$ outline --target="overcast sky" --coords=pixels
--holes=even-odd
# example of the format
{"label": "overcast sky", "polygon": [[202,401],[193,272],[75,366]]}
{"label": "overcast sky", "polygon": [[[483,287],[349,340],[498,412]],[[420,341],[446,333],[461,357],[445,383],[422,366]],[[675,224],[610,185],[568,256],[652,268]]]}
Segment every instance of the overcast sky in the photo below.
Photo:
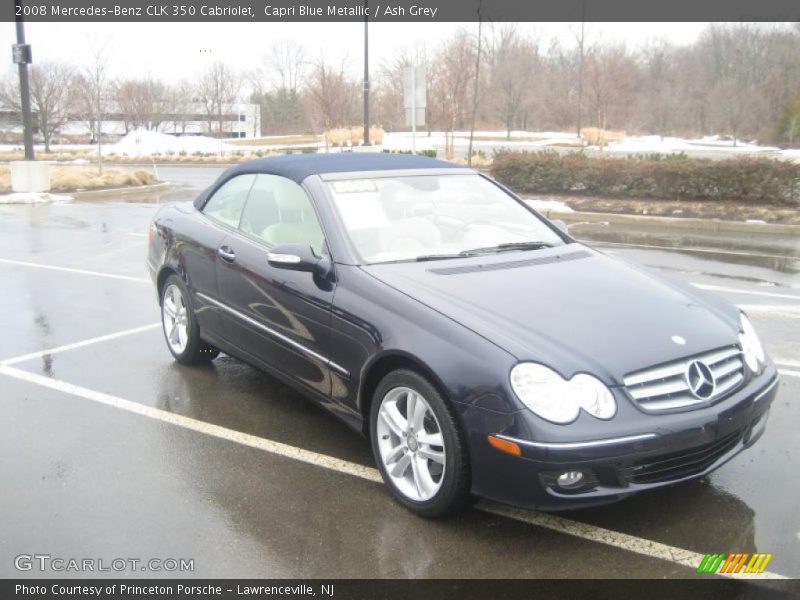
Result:
{"label": "overcast sky", "polygon": [[[27,23],[26,28],[27,41],[32,44],[34,61],[56,60],[80,63],[87,60],[90,44],[109,42],[112,74],[139,77],[150,74],[168,81],[191,77],[217,58],[243,69],[251,69],[257,65],[273,40],[294,39],[305,44],[312,59],[324,52],[326,57],[333,59],[347,58],[353,74],[360,73],[363,55],[363,23],[186,23],[180,24],[158,23],[67,23]],[[400,48],[423,44],[431,50],[461,27],[476,31],[476,23],[370,23],[370,55],[373,66],[389,58]],[[679,44],[692,43],[707,24],[703,23],[587,23],[587,38],[623,42],[632,49],[660,38]],[[577,23],[525,23],[519,25],[520,30],[534,32],[545,44],[554,38],[561,39],[565,45],[574,45]],[[15,40],[14,23],[0,23],[0,47],[8,49],[6,56],[10,65],[10,46]]]}

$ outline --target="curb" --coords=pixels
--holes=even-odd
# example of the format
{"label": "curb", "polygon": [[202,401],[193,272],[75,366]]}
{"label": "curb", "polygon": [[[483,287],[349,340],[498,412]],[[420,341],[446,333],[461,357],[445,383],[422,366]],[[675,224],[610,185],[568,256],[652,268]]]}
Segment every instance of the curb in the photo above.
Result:
{"label": "curb", "polygon": [[560,219],[569,223],[578,220],[593,222],[605,221],[611,223],[653,227],[667,226],[678,229],[722,233],[754,233],[759,234],[800,236],[800,225],[752,223],[714,219],[687,218],[637,215],[593,212],[562,212],[554,210],[539,211],[549,219]]}
{"label": "curb", "polygon": [[158,182],[158,183],[141,186],[129,186],[122,188],[105,188],[93,190],[70,192],[57,192],[62,194],[71,196],[76,199],[84,198],[102,195],[111,193],[116,194],[127,194],[141,192],[157,191],[158,190],[167,188],[172,184],[169,182]]}

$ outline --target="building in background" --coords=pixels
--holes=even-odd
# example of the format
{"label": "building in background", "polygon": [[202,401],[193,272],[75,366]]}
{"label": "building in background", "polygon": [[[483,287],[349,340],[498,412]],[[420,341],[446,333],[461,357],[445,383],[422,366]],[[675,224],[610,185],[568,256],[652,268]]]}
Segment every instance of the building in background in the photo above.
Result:
{"label": "building in background", "polygon": [[[246,103],[237,103],[224,105],[221,114],[215,111],[211,115],[203,103],[191,103],[182,112],[165,112],[132,118],[113,108],[103,120],[102,131],[104,138],[110,137],[112,141],[136,129],[141,128],[176,135],[201,135],[218,138],[251,138],[260,136],[261,126],[261,108],[258,104]],[[59,127],[54,139],[54,143],[73,142],[91,142],[93,128],[88,117],[71,114],[63,125]],[[21,141],[22,132],[21,117],[18,111],[0,105],[0,135],[6,143],[16,143],[17,136]],[[33,110],[34,131],[37,141],[41,141],[38,114]]]}

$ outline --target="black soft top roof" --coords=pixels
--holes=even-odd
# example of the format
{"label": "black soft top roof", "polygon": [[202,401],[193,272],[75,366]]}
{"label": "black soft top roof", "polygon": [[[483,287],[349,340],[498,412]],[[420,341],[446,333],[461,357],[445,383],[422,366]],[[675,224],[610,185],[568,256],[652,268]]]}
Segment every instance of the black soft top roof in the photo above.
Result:
{"label": "black soft top roof", "polygon": [[220,179],[228,179],[235,175],[247,173],[264,173],[277,175],[291,179],[298,183],[302,182],[308,176],[316,174],[403,169],[463,168],[456,164],[416,155],[381,153],[342,152],[334,154],[295,154],[261,158],[236,165],[224,172]]}

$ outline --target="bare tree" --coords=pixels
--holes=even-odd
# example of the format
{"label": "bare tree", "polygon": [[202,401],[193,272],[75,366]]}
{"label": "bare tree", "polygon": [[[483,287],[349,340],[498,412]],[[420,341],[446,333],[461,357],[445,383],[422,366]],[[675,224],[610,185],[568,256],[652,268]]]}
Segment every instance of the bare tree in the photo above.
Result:
{"label": "bare tree", "polygon": [[262,113],[261,125],[263,133],[272,132],[286,133],[296,132],[302,127],[303,115],[303,107],[300,91],[306,81],[310,65],[303,45],[293,40],[285,40],[274,43],[262,59],[262,66],[254,70],[250,75],[253,90],[251,101],[260,105]]}
{"label": "bare tree", "polygon": [[110,45],[108,40],[99,43],[93,40],[89,40],[89,49],[90,59],[75,79],[76,106],[89,126],[90,134],[97,144],[98,171],[102,174],[103,167],[102,160],[102,134],[103,122],[107,115],[111,95],[108,62],[109,64]]}
{"label": "bare tree", "polygon": [[584,0],[582,17],[580,27],[576,35],[578,59],[577,87],[578,91],[577,100],[577,124],[576,122],[577,137],[581,138],[581,133],[583,114],[584,90],[585,67],[586,51],[585,10],[585,2]]}
{"label": "bare tree", "polygon": [[537,45],[534,41],[519,35],[515,27],[511,26],[499,30],[488,52],[490,75],[489,82],[492,93],[494,113],[501,119],[507,133],[506,137],[510,140],[512,128],[521,121],[535,87],[535,80],[538,75],[539,60]]}
{"label": "bare tree", "polygon": [[622,127],[633,110],[636,98],[635,88],[638,71],[636,62],[622,45],[605,45],[598,43],[586,54],[586,68],[588,100],[594,114],[596,126],[602,131],[610,126]]}
{"label": "bare tree", "polygon": [[[417,45],[412,48],[404,47],[397,48],[391,58],[381,63],[376,74],[371,92],[371,96],[373,100],[372,107],[375,122],[380,123],[387,129],[400,129],[406,127],[404,101],[404,70],[408,67],[414,66],[424,68],[426,72],[426,86],[430,91],[431,85],[431,75],[427,53],[424,46]],[[430,129],[430,119],[426,119],[427,125]]]}
{"label": "bare tree", "polygon": [[473,80],[476,61],[476,50],[473,38],[467,31],[460,30],[454,37],[443,45],[433,62],[431,96],[428,104],[433,117],[445,132],[445,153],[448,159],[454,156],[454,144],[453,133],[457,126],[463,126],[469,101],[468,84]]}
{"label": "bare tree", "polygon": [[644,50],[643,94],[644,98],[643,106],[645,113],[643,120],[646,124],[649,130],[660,135],[662,139],[670,130],[674,123],[677,112],[677,75],[674,48],[665,42],[657,42]]}
{"label": "bare tree", "polygon": [[734,26],[712,25],[702,35],[697,45],[706,55],[706,67],[707,87],[712,106],[717,107],[713,115],[718,128],[727,130],[733,138],[734,147],[743,131],[752,127],[756,104],[761,98],[756,89],[758,83],[762,81],[767,66],[768,50],[763,29],[756,25],[740,24]]}
{"label": "bare tree", "polygon": [[[800,28],[790,23],[709,25],[694,43],[677,46],[657,42],[633,51],[619,45],[596,42],[588,28],[563,44],[557,38],[543,48],[532,34],[524,35],[518,25],[486,25],[484,53],[479,62],[475,35],[462,30],[455,33],[429,58],[422,47],[396,51],[377,71],[373,91],[373,116],[388,130],[404,129],[402,70],[409,65],[427,66],[428,105],[426,119],[428,128],[446,132],[446,154],[453,154],[453,130],[470,128],[474,111],[476,127],[503,128],[507,139],[514,128],[570,130],[585,123],[634,132],[688,135],[728,133],[736,140],[745,137],[773,143],[797,140],[795,99],[800,95]],[[110,85],[107,44],[90,44],[90,59],[66,79],[67,65],[34,64],[31,69],[32,102],[47,148],[67,117],[85,121],[102,159],[103,121],[108,118],[112,101],[126,126],[154,129],[168,125],[173,132],[185,131],[195,112],[205,113],[209,131],[222,136],[231,129],[230,105],[237,100],[241,80],[227,64],[215,63],[193,84],[169,85],[152,78],[126,78]],[[292,133],[359,122],[360,83],[347,68],[326,56],[309,62],[302,44],[285,40],[269,47],[259,68],[247,75],[252,89],[250,101],[261,106],[261,133]],[[17,83],[9,77],[0,98],[9,109],[18,105]],[[192,103],[202,103],[204,108],[193,110]]]}
{"label": "bare tree", "polygon": [[[51,141],[58,130],[67,122],[72,100],[71,92],[74,68],[66,64],[51,62],[46,62],[32,65],[30,72],[30,90],[32,110],[36,113],[38,128],[42,135],[45,146],[45,152],[50,152]],[[0,100],[9,107],[17,111],[21,111],[19,82],[17,77],[13,77],[0,89]]]}
{"label": "bare tree", "polygon": [[118,107],[125,121],[126,131],[129,124],[136,128],[144,128],[148,130],[157,130],[164,119],[167,108],[170,101],[167,86],[151,77],[141,79],[129,79],[116,83],[116,95]]}
{"label": "bare tree", "polygon": [[272,91],[281,90],[297,93],[303,84],[310,65],[305,48],[302,44],[294,40],[284,40],[274,43],[264,57],[262,73]]}
{"label": "bare tree", "polygon": [[328,63],[322,55],[312,68],[307,91],[319,122],[325,131],[337,126],[348,125],[356,120],[356,102],[358,95],[358,83],[348,77],[346,71],[346,62],[342,61],[337,67]]}
{"label": "bare tree", "polygon": [[475,127],[478,111],[478,103],[480,87],[481,60],[483,47],[483,21],[481,13],[481,2],[479,0],[478,9],[478,14],[477,47],[475,55],[475,67],[473,81],[472,105],[471,110],[469,139],[467,155],[467,163],[470,167],[472,164]]}
{"label": "bare tree", "polygon": [[167,88],[167,95],[170,119],[174,133],[178,133],[178,128],[182,134],[186,132],[187,122],[192,118],[192,86],[187,80],[183,80]]}
{"label": "bare tree", "polygon": [[239,91],[240,81],[235,72],[224,62],[218,61],[211,65],[207,71],[201,76],[197,89],[197,95],[205,107],[208,121],[209,131],[212,131],[212,123],[216,121],[218,135],[222,136],[224,132],[225,115],[225,107],[234,104]]}

